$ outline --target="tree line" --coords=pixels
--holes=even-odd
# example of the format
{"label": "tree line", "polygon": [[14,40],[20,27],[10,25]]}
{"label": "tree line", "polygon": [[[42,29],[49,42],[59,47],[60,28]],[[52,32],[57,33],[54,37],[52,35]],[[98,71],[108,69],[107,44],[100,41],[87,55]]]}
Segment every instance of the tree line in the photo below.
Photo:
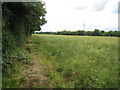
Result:
{"label": "tree line", "polygon": [[[44,6],[45,6],[45,3],[41,1],[42,2],[2,2],[2,65],[3,73],[7,73],[9,76],[9,72],[15,70],[15,68],[14,68],[16,64],[15,62],[20,61],[25,61],[26,59],[26,55],[22,50],[22,45],[24,48],[25,43],[26,43],[29,36],[36,30],[41,30],[41,26],[45,24],[47,21],[45,19],[45,15],[47,12]],[[19,51],[18,49],[19,47]]]}
{"label": "tree line", "polygon": [[120,36],[120,31],[113,31],[111,30],[107,32],[107,31],[95,29],[94,31],[85,31],[81,30],[75,31],[66,31],[66,30],[55,32],[35,32],[38,34],[48,34],[61,35],[74,35],[87,36],[116,36],[116,37]]}

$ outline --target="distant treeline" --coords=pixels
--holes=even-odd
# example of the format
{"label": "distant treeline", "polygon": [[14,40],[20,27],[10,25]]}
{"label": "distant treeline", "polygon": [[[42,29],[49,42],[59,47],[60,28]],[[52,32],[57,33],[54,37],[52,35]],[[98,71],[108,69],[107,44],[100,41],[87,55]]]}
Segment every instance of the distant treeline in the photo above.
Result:
{"label": "distant treeline", "polygon": [[96,30],[92,31],[85,31],[81,30],[75,31],[69,31],[63,30],[65,31],[51,32],[36,32],[36,34],[48,34],[61,35],[77,35],[86,36],[84,35],[89,36],[114,36],[119,37],[120,35],[120,31],[112,31],[112,30],[107,32],[103,30],[94,29]]}

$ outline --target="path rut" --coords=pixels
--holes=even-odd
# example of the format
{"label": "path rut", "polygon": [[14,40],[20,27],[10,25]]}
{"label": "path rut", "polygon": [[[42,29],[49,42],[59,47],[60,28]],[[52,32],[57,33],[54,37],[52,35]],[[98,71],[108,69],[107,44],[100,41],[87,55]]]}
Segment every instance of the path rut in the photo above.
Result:
{"label": "path rut", "polygon": [[36,52],[35,49],[35,48],[32,43],[32,39],[30,37],[29,44],[31,44],[31,46],[32,50],[31,55],[32,64],[30,65],[24,65],[23,69],[24,67],[24,72],[22,73],[26,76],[27,80],[27,83],[23,86],[29,88],[33,87],[34,89],[34,87],[41,88],[49,88],[50,89],[51,88],[52,90],[52,84],[50,83],[48,78],[45,74],[43,70],[42,66],[39,61],[38,59],[38,55],[34,52]]}

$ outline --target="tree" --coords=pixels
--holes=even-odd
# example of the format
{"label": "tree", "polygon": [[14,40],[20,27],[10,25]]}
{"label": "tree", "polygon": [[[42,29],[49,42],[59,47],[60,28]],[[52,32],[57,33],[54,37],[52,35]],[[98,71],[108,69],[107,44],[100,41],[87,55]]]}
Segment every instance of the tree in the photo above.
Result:
{"label": "tree", "polygon": [[3,21],[4,22],[3,31],[3,35],[4,37],[4,32],[8,32],[9,31],[15,36],[16,42],[20,44],[21,42],[22,44],[25,39],[23,39],[30,35],[36,30],[41,30],[41,26],[45,24],[47,21],[46,22],[45,17],[46,11],[44,7],[45,3],[41,2],[4,2],[2,6]]}
{"label": "tree", "polygon": [[27,38],[28,37],[36,30],[40,30],[42,25],[44,25],[47,21],[45,19],[45,14],[47,13],[44,7],[45,5],[45,3],[41,2],[3,2],[2,5],[2,43],[3,45],[2,49],[3,65],[3,71],[4,73],[6,69],[4,69],[8,67],[10,68],[14,66],[10,64],[13,63],[15,59],[13,58],[12,57],[16,49],[22,46],[26,42]]}
{"label": "tree", "polygon": [[78,35],[85,35],[85,31],[78,30],[78,32],[77,30]]}
{"label": "tree", "polygon": [[92,34],[94,36],[100,36],[100,31],[97,29],[96,28]]}
{"label": "tree", "polygon": [[92,32],[91,31],[87,31],[86,30],[85,35],[91,36]]}
{"label": "tree", "polygon": [[113,36],[113,31],[111,29],[108,33],[109,36]]}
{"label": "tree", "polygon": [[106,31],[102,30],[101,32],[101,36],[104,36],[104,32]]}

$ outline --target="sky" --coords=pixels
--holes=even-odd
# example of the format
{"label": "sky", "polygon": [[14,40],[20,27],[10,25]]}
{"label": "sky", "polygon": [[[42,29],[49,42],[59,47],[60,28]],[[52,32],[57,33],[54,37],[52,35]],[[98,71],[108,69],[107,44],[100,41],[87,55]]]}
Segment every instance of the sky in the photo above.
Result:
{"label": "sky", "polygon": [[[75,31],[79,30],[92,31],[95,29],[103,30],[107,31],[112,30],[118,30],[118,22],[118,3],[120,0],[41,0],[46,3],[45,5],[47,12],[46,17],[47,23],[41,27],[41,28],[43,32],[48,31],[53,31],[53,32],[66,30],[69,31]],[[13,3],[13,0],[0,0],[3,1],[12,1]],[[20,1],[26,1],[24,0],[17,0]],[[35,1],[35,0],[31,0],[31,1]],[[40,1],[38,0],[36,0],[36,1]],[[28,1],[30,0],[25,0]],[[120,8],[119,11],[120,13]],[[119,28],[120,30],[120,27]]]}
{"label": "sky", "polygon": [[[52,31],[53,32],[66,30],[67,31],[75,31],[79,30],[92,31],[95,29],[103,30],[107,31],[112,30],[118,30],[118,3],[120,0],[41,0],[46,3],[45,5],[47,12],[46,17],[47,23],[41,27],[42,31],[44,32],[48,31]],[[12,0],[0,0],[3,1],[14,1]],[[24,0],[17,0],[20,1],[26,1]],[[35,0],[31,0],[31,1],[35,1]],[[38,0],[36,0],[36,1],[40,1]],[[30,0],[25,0],[28,1]],[[119,28],[120,30],[120,27]]]}
{"label": "sky", "polygon": [[53,32],[66,30],[69,31],[75,31],[79,30],[92,31],[95,29],[103,30],[107,31],[112,30],[118,30],[118,4],[119,0],[41,0],[46,3],[45,5],[47,12],[46,17],[47,23],[43,26],[41,27],[43,32],[48,31],[53,31]]}

